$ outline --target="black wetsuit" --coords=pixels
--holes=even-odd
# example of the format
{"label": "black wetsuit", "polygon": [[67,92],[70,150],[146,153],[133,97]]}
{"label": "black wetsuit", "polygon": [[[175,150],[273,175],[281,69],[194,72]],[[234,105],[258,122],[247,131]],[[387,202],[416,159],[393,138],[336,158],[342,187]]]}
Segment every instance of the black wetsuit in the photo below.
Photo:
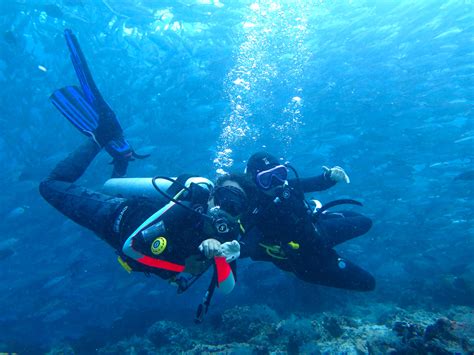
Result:
{"label": "black wetsuit", "polygon": [[271,261],[280,269],[294,273],[297,277],[307,282],[333,287],[363,291],[373,290],[375,286],[375,280],[369,273],[347,260],[340,257],[332,247],[365,233],[370,229],[372,223],[370,219],[357,213],[350,211],[326,212],[320,215],[317,221],[313,223],[311,211],[304,199],[304,193],[324,190],[336,184],[323,174],[320,176],[295,180],[289,180],[289,184],[280,191],[277,198],[271,197],[259,192],[249,215],[242,219],[246,232],[242,242],[241,257],[248,256],[257,261]]}
{"label": "black wetsuit", "polygon": [[[176,274],[176,272],[161,269],[144,265],[124,255],[122,249],[125,241],[144,221],[164,205],[147,199],[129,199],[107,195],[75,184],[76,180],[82,175],[101,149],[91,140],[87,140],[78,148],[56,166],[45,180],[40,183],[40,194],[56,209],[78,224],[87,228],[94,232],[102,239],[112,246],[134,271],[140,271],[152,273],[167,279]],[[171,214],[167,213],[163,220],[166,225],[168,242],[165,250],[158,258],[175,263],[184,264],[184,259],[190,255],[199,254],[198,246],[203,240],[212,237],[208,235],[203,239],[201,218],[196,214],[176,204]]]}

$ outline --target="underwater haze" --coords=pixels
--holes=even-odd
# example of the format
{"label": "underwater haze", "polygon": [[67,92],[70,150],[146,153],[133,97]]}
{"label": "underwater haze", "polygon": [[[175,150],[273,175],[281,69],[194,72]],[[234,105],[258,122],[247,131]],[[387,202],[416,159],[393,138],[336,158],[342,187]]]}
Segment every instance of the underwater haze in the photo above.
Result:
{"label": "underwater haze", "polygon": [[[96,0],[14,0],[0,2],[1,159],[0,318],[0,352],[65,354],[240,353],[382,354],[391,353],[473,353],[474,339],[474,2],[470,0],[433,1],[239,0]],[[210,275],[206,275],[187,292],[177,296],[175,288],[158,278],[123,271],[113,250],[91,232],[71,222],[45,202],[38,193],[38,185],[52,168],[85,139],[52,106],[48,98],[56,88],[78,84],[62,33],[67,27],[76,34],[100,91],[120,119],[128,140],[139,153],[149,153],[152,157],[130,163],[128,177],[173,176],[189,172],[214,179],[224,172],[242,171],[252,152],[266,150],[295,166],[300,176],[319,176],[323,166],[342,166],[352,181],[309,196],[325,202],[341,198],[354,198],[365,205],[353,209],[370,217],[375,224],[367,234],[338,246],[337,251],[373,274],[378,284],[373,292],[361,293],[308,284],[268,263],[238,260],[238,281],[232,295],[215,297],[203,324],[193,325],[194,313],[206,289]],[[98,190],[111,174],[110,157],[102,152],[79,182]]]}

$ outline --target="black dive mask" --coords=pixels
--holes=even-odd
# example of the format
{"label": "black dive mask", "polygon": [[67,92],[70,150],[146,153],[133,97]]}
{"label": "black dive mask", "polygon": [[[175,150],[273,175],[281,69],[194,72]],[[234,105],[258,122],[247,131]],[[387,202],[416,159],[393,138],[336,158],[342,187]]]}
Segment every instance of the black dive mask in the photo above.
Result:
{"label": "black dive mask", "polygon": [[214,204],[229,214],[233,217],[237,217],[246,211],[248,207],[248,201],[243,191],[238,188],[234,186],[217,186],[213,191]]}

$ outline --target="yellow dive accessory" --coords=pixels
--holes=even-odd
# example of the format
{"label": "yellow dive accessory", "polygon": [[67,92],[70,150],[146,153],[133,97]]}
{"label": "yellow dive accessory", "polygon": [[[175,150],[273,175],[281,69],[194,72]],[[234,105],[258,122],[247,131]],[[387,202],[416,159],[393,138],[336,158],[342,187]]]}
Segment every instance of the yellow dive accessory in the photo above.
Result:
{"label": "yellow dive accessory", "polygon": [[[263,247],[268,255],[274,258],[282,260],[287,259],[286,254],[280,245],[268,245],[261,243],[258,244],[262,247]],[[288,243],[289,247],[294,250],[298,250],[300,247],[299,243],[292,241]]]}
{"label": "yellow dive accessory", "polygon": [[132,271],[132,269],[128,264],[128,263],[124,261],[121,257],[122,256],[118,256],[118,261],[123,268],[129,273],[133,272]]}
{"label": "yellow dive accessory", "polygon": [[239,218],[237,221],[239,225],[241,233],[244,234],[245,234],[245,229],[240,220]]}
{"label": "yellow dive accessory", "polygon": [[299,243],[291,241],[287,244],[289,245],[291,249],[296,250],[300,248],[300,247]]}
{"label": "yellow dive accessory", "polygon": [[162,235],[154,240],[151,246],[151,250],[154,255],[158,255],[160,254],[166,249],[167,245],[167,241]]}
{"label": "yellow dive accessory", "polygon": [[274,258],[282,260],[287,259],[287,258],[284,252],[280,246],[278,245],[268,245],[261,243],[258,244],[262,247],[263,247],[268,255]]}

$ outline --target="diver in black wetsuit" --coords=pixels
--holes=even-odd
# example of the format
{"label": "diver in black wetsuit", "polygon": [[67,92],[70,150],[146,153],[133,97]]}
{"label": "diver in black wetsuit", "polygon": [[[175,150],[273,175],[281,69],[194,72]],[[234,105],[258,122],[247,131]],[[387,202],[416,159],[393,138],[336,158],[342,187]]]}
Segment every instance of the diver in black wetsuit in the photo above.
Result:
{"label": "diver in black wetsuit", "polygon": [[[165,202],[159,203],[146,199],[130,199],[108,195],[75,184],[103,147],[114,159],[113,177],[124,176],[129,161],[133,158],[144,158],[135,153],[124,137],[122,129],[113,111],[102,97],[95,84],[77,40],[71,30],[65,30],[65,37],[81,87],[69,86],[55,91],[51,97],[52,102],[59,110],[80,132],[90,138],[55,167],[50,174],[40,185],[40,193],[52,206],[75,222],[93,231],[117,251],[121,265],[129,271],[138,271],[152,273],[171,281],[181,272],[199,275],[209,267],[213,257],[218,274],[223,258],[230,263],[239,256],[238,238],[240,230],[237,220],[244,209],[247,200],[243,191],[237,187],[227,188],[213,188],[213,184],[205,178],[186,176],[177,179],[163,194],[169,199]],[[226,280],[219,278],[219,285]]]}
{"label": "diver in black wetsuit", "polygon": [[[209,259],[224,252],[222,248],[231,247],[226,243],[238,238],[239,228],[237,221],[237,208],[239,203],[245,203],[245,195],[239,191],[220,188],[212,190],[212,183],[205,178],[185,177],[172,185],[166,193],[174,196],[179,193],[183,194],[178,203],[171,201],[165,205],[149,199],[129,199],[107,195],[75,184],[76,180],[80,177],[100,150],[96,143],[89,139],[56,166],[50,174],[40,185],[41,195],[54,207],[73,221],[91,230],[115,249],[120,257],[121,264],[130,270],[153,273],[165,279],[169,279],[181,272],[199,274],[209,267],[210,263],[200,253],[200,247]],[[221,204],[221,208],[212,208],[211,202],[215,205]],[[226,225],[227,229],[222,229],[221,225]],[[233,217],[226,209],[235,214]]]}
{"label": "diver in black wetsuit", "polygon": [[[246,231],[241,241],[241,257],[249,257],[257,261],[271,261],[280,269],[294,273],[298,278],[311,283],[340,288],[362,291],[374,290],[375,280],[371,275],[351,262],[339,256],[333,247],[367,232],[372,224],[371,219],[351,211],[340,211],[336,212],[324,211],[304,200],[304,193],[324,190],[335,185],[337,181],[348,180],[347,174],[339,167],[328,169],[319,177],[288,179],[287,167],[279,163],[278,159],[267,153],[261,152],[253,155],[248,162],[245,176],[239,175],[224,176],[218,181],[218,185],[225,186],[237,183],[244,188],[251,201],[249,212],[242,217],[241,221]],[[355,203],[351,199],[344,202]]]}

